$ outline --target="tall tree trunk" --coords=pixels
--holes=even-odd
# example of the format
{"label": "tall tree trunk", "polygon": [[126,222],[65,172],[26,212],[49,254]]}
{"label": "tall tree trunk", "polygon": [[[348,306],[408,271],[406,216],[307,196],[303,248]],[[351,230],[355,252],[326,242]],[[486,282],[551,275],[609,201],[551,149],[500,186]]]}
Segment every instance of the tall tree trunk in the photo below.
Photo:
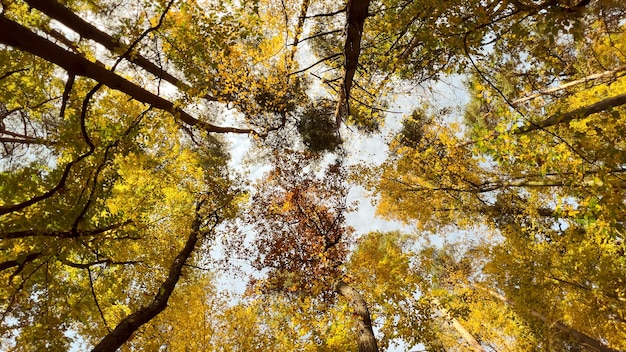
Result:
{"label": "tall tree trunk", "polygon": [[510,300],[494,291],[478,287],[482,290],[487,292],[492,296],[509,305],[525,311],[532,316],[542,321],[548,325],[568,335],[582,344],[600,352],[620,352],[616,350],[606,346],[599,341],[579,331],[557,321],[555,322],[549,319],[537,311],[523,307],[519,307],[516,303]]}
{"label": "tall tree trunk", "polygon": [[472,349],[476,352],[486,352],[480,344],[469,331],[467,331],[464,327],[456,318],[452,317],[452,325],[457,332],[465,339]]}
{"label": "tall tree trunk", "polygon": [[486,352],[480,344],[468,330],[454,317],[441,305],[437,299],[433,299],[432,301],[434,304],[452,323],[453,328],[463,337],[472,349],[476,352]]}
{"label": "tall tree trunk", "polygon": [[338,293],[347,299],[350,306],[358,316],[357,322],[358,342],[358,346],[359,352],[378,352],[377,342],[373,332],[371,319],[367,304],[360,293],[342,281],[339,281],[334,284],[334,291]]}
{"label": "tall tree trunk", "polygon": [[168,300],[181,276],[183,266],[193,251],[198,240],[201,219],[198,213],[200,207],[202,203],[199,202],[196,209],[196,215],[192,225],[192,230],[184,247],[176,257],[170,267],[168,275],[166,279],[161,285],[152,302],[126,317],[119,323],[115,329],[107,334],[95,347],[91,352],[115,352],[128,340],[135,331],[155,317],[166,308]]}
{"label": "tall tree trunk", "polygon": [[344,46],[344,70],[343,83],[339,95],[338,103],[335,114],[337,131],[339,131],[342,116],[344,111],[349,112],[350,91],[353,84],[353,79],[358,65],[358,61],[361,49],[361,43],[365,20],[368,15],[368,11],[370,0],[348,0],[346,11],[346,27],[345,32],[346,38]]}

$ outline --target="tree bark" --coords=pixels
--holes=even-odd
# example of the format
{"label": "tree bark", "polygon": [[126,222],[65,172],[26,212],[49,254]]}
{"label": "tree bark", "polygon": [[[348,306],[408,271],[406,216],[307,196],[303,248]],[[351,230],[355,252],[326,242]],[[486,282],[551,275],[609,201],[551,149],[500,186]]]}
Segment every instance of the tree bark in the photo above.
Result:
{"label": "tree bark", "polygon": [[251,129],[244,129],[216,126],[197,119],[178,107],[172,102],[152,93],[145,89],[98,65],[77,54],[68,51],[31,31],[23,26],[0,15],[0,42],[23,51],[28,52],[57,65],[73,74],[90,78],[111,88],[123,92],[136,100],[162,110],[172,113],[179,121],[191,126],[199,128],[207,132],[226,133],[259,134]]}
{"label": "tree bark", "polygon": [[455,318],[451,317],[452,325],[457,332],[461,335],[475,352],[486,352],[482,347],[479,342],[475,339],[471,333],[464,328],[464,326]]}
{"label": "tree bark", "polygon": [[626,65],[622,65],[612,70],[608,70],[600,73],[590,75],[580,79],[565,83],[556,87],[549,88],[541,90],[538,92],[512,101],[512,105],[517,105],[524,102],[534,99],[540,96],[560,91],[579,84],[585,83],[590,81],[607,77],[616,77],[617,73],[622,71],[626,71]]}
{"label": "tree bark", "polygon": [[367,16],[370,0],[348,0],[347,9],[346,39],[344,48],[345,62],[344,88],[347,100],[349,97],[354,75],[358,65],[358,59],[360,54],[362,35],[364,27],[364,23]]}
{"label": "tree bark", "polygon": [[[93,40],[102,45],[110,51],[114,52],[118,49],[124,49],[125,45],[112,36],[102,31],[77,15],[72,11],[54,0],[24,0],[28,5],[44,13],[48,16],[60,22],[77,33],[83,38],[89,39]],[[170,74],[141,55],[135,54],[128,57],[129,61],[141,67],[152,74],[170,83],[175,86],[186,90],[191,88],[187,84]],[[206,95],[204,98],[211,101],[219,101],[214,97]]]}
{"label": "tree bark", "polygon": [[453,328],[463,337],[472,349],[476,352],[486,352],[484,348],[480,344],[468,330],[454,317],[442,306],[437,299],[433,299],[432,301],[435,305],[452,323]]}
{"label": "tree bark", "polygon": [[599,341],[579,331],[557,321],[552,321],[537,311],[520,307],[514,302],[499,294],[491,290],[481,288],[482,290],[487,292],[492,296],[501,301],[513,307],[520,308],[532,316],[540,320],[549,326],[554,328],[568,335],[582,344],[600,352],[619,352],[619,351],[606,346]]}
{"label": "tree bark", "polygon": [[373,331],[371,319],[367,304],[360,293],[342,281],[338,281],[334,285],[333,289],[348,300],[350,306],[358,317],[357,322],[358,344],[359,352],[378,352],[377,342]]}
{"label": "tree bark", "polygon": [[129,315],[120,322],[115,329],[108,333],[95,347],[91,352],[114,352],[131,337],[133,333],[156,316],[166,308],[168,300],[181,276],[183,266],[193,251],[198,240],[201,220],[198,213],[200,202],[196,209],[196,216],[192,224],[192,230],[184,247],[176,257],[170,267],[168,275],[166,279],[161,285],[152,302],[148,305]]}
{"label": "tree bark", "polygon": [[346,12],[346,40],[344,46],[344,69],[343,86],[341,87],[339,99],[335,114],[337,132],[341,123],[341,116],[345,106],[349,106],[350,91],[353,83],[353,79],[358,65],[358,59],[360,54],[362,35],[364,27],[364,22],[368,15],[368,11],[370,0],[348,0]]}
{"label": "tree bark", "polygon": [[541,129],[563,123],[570,122],[577,119],[581,119],[591,115],[597,113],[626,104],[626,94],[622,94],[617,96],[605,99],[596,103],[576,109],[566,113],[553,115],[542,121],[536,122],[529,125],[514,129],[512,132],[515,134],[520,134]]}
{"label": "tree bark", "polygon": [[[534,122],[527,125],[511,129],[510,134],[521,134],[543,129],[563,123],[568,123],[574,120],[586,118],[591,115],[624,105],[626,104],[626,94],[622,94],[617,96],[605,99],[596,103],[586,106],[561,114],[556,114],[549,117],[542,121]],[[472,140],[458,144],[457,147],[462,147],[474,144],[480,141],[484,141],[493,139],[497,137],[502,133],[495,131],[480,140]]]}

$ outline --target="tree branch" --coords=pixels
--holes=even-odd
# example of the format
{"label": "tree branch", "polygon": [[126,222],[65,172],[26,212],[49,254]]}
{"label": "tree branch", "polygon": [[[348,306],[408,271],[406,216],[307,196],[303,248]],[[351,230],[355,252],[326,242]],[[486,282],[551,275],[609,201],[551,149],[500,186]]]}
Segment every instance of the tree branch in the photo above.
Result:
{"label": "tree branch", "polygon": [[338,30],[334,30],[323,32],[321,32],[305,38],[298,41],[296,41],[292,44],[290,45],[296,45],[299,43],[309,40],[317,38],[323,36],[340,32],[343,30],[339,29],[336,29]]}
{"label": "tree branch", "polygon": [[[83,138],[89,147],[88,151],[82,154],[77,158],[66,165],[59,181],[53,188],[38,196],[35,196],[26,201],[16,204],[0,207],[0,215],[18,211],[28,207],[38,202],[51,197],[59,190],[64,187],[73,166],[93,154],[95,150],[95,146],[91,140],[86,130],[86,126],[85,121],[88,108],[91,98],[102,85],[102,83],[97,83],[86,95],[83,101],[81,112],[80,121],[81,133]],[[0,15],[0,24],[5,18]]]}
{"label": "tree branch", "polygon": [[[626,102],[626,94],[622,94],[617,96],[605,99],[591,105],[585,106],[563,114],[555,114],[542,121],[536,122],[531,122],[524,126],[514,128],[509,132],[512,134],[521,134],[539,130],[544,130],[548,127],[554,126],[563,123],[567,123],[578,119],[582,119],[594,114],[624,105]],[[498,137],[501,133],[494,131],[485,137],[480,139],[467,141],[459,144],[458,147],[462,147],[478,143],[478,142],[491,140]]]}
{"label": "tree branch", "polygon": [[[54,0],[25,0],[29,5],[44,13],[48,16],[62,23],[80,35],[84,38],[90,39],[102,45],[111,52],[115,52],[121,48],[126,46],[115,38],[104,32],[75,14],[74,12]],[[184,90],[189,90],[191,87],[177,78],[170,74],[138,53],[137,55],[127,56],[127,60],[141,67],[150,73],[170,83],[175,86]],[[210,101],[218,101],[218,99],[209,95],[205,95],[204,98]]]}
{"label": "tree branch", "polygon": [[338,14],[342,13],[346,11],[346,7],[341,9],[333,12],[319,14],[315,14],[315,15],[300,17],[306,19],[322,17],[329,17],[334,16]]}
{"label": "tree branch", "polygon": [[1,76],[0,77],[0,81],[16,73],[17,73],[29,70],[31,68],[21,68],[23,69],[18,69],[10,71],[9,71],[5,73]]}
{"label": "tree branch", "polygon": [[114,261],[110,259],[98,260],[94,262],[84,263],[77,263],[70,261],[66,259],[60,259],[59,261],[63,264],[74,268],[81,269],[89,269],[93,266],[105,264],[108,265],[125,265],[136,264],[143,263],[140,261]]}
{"label": "tree branch", "polygon": [[54,142],[47,141],[43,139],[39,139],[30,137],[16,138],[0,137],[0,143],[13,143],[18,144],[39,145],[46,145],[46,146],[54,144]]}
{"label": "tree branch", "polygon": [[614,69],[605,71],[600,73],[590,75],[580,79],[576,80],[560,85],[556,87],[548,88],[541,90],[536,93],[512,101],[512,104],[517,105],[524,102],[534,99],[541,96],[563,90],[576,85],[588,82],[594,80],[607,77],[615,77],[619,72],[626,71],[626,65],[621,65]]}
{"label": "tree branch", "polygon": [[288,74],[288,76],[290,76],[298,74],[306,71],[312,68],[313,67],[318,65],[324,62],[335,58],[342,55],[339,53],[335,53],[337,54],[334,54],[325,58],[321,59],[318,61],[305,68],[298,71],[293,72]]}
{"label": "tree branch", "polygon": [[64,90],[62,97],[62,101],[59,116],[62,120],[64,118],[65,114],[65,110],[68,102],[75,79],[75,75],[71,72],[68,72],[68,78],[65,85]]}
{"label": "tree branch", "polygon": [[94,279],[93,281],[91,270],[89,266],[86,267],[86,268],[88,272],[88,276],[90,285],[90,290],[98,311],[103,322],[106,328],[109,333],[111,331],[100,305],[95,291],[94,284]]}
{"label": "tree branch", "polygon": [[[433,184],[428,180],[420,178],[423,182],[417,185],[395,178],[383,178],[386,180],[407,186],[406,191],[412,192],[433,191],[442,191],[458,193],[486,193],[505,188],[515,188],[519,187],[538,188],[576,186],[592,187],[597,186],[608,186],[622,189],[626,187],[626,181],[614,174],[625,172],[622,170],[614,170],[608,174],[616,177],[609,180],[599,181],[594,179],[580,180],[579,182],[573,181],[568,182],[564,179],[557,179],[554,174],[548,175],[542,179],[531,179],[523,178],[508,180],[497,180],[499,179],[485,181],[481,183],[472,183],[466,180],[462,180],[470,185],[454,187],[452,186],[440,186]],[[584,175],[589,176],[597,175],[599,172],[585,172]],[[564,175],[573,175],[573,173],[565,173]]]}
{"label": "tree branch", "polygon": [[158,109],[172,113],[178,121],[211,133],[233,133],[262,135],[251,129],[245,129],[217,126],[197,119],[186,112],[172,102],[161,97],[84,58],[77,54],[70,52],[32,32],[19,24],[0,15],[0,43],[2,43],[33,54],[42,58],[80,76],[88,77],[113,89],[123,92],[138,101],[153,106]]}
{"label": "tree branch", "polygon": [[513,134],[519,134],[537,130],[563,123],[570,122],[577,119],[581,119],[600,112],[626,104],[626,94],[622,94],[617,96],[605,99],[596,103],[576,109],[572,111],[562,114],[555,114],[542,121],[533,123],[513,130]]}
{"label": "tree branch", "polygon": [[83,231],[75,231],[71,230],[65,231],[53,231],[25,230],[2,233],[0,233],[0,240],[33,237],[39,236],[44,237],[69,238],[74,238],[84,236],[93,236],[117,229],[132,223],[132,220],[128,220],[122,223],[113,224],[103,228]]}
{"label": "tree branch", "polygon": [[35,253],[30,253],[26,255],[19,255],[17,259],[7,261],[0,263],[0,272],[14,267],[18,267],[18,269],[11,275],[14,276],[21,272],[26,264],[38,258],[42,255],[42,252],[33,252]]}
{"label": "tree branch", "polygon": [[488,289],[477,286],[477,287],[491,295],[493,297],[513,307],[520,309],[530,315],[540,320],[550,327],[558,330],[568,335],[580,343],[589,347],[599,352],[620,352],[607,346],[601,342],[589,336],[582,332],[572,328],[558,321],[553,321],[542,314],[534,310],[521,307],[519,305],[496,292]]}
{"label": "tree branch", "polygon": [[181,276],[183,267],[188,259],[191,255],[199,238],[201,221],[200,210],[202,202],[198,202],[196,209],[196,215],[191,227],[191,232],[184,247],[175,258],[170,267],[169,272],[167,277],[160,287],[152,302],[126,317],[118,324],[116,328],[105,336],[91,352],[114,352],[129,339],[132,334],[166,308],[168,300]]}

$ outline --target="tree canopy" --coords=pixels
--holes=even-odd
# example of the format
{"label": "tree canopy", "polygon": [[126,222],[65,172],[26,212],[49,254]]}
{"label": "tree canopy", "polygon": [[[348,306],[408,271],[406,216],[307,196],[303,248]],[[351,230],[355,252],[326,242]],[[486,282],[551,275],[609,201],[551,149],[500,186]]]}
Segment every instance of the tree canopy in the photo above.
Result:
{"label": "tree canopy", "polygon": [[[187,351],[393,351],[399,348],[440,351],[626,351],[626,76],[626,6],[622,0],[353,0],[249,1],[183,0],[7,0],[0,5],[0,350]],[[369,219],[362,234],[348,220],[359,207],[348,194],[363,186],[375,204],[379,220]],[[388,146],[383,164],[355,162],[355,138],[384,139]],[[398,220],[414,229],[409,233],[374,231],[373,221]],[[444,96],[460,94],[462,103],[450,105]]]}

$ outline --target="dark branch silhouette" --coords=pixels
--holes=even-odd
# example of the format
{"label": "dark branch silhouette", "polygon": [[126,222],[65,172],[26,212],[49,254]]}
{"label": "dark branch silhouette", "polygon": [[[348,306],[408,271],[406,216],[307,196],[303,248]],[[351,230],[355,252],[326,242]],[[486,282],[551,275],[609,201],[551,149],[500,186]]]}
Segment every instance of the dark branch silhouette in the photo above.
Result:
{"label": "dark branch silhouette", "polygon": [[[73,12],[56,1],[40,0],[27,0],[26,2],[33,7],[65,25],[80,35],[84,38],[90,39],[102,45],[110,51],[113,52],[121,48],[126,48],[126,45],[117,39],[84,20]],[[126,59],[144,69],[148,72],[184,90],[191,89],[188,85],[156,65],[146,58],[139,54],[126,56]],[[218,99],[209,95],[205,95],[204,98],[210,101],[218,101]]]}
{"label": "dark branch silhouette", "polygon": [[138,101],[153,106],[158,109],[172,113],[178,121],[205,131],[215,133],[223,133],[260,134],[251,129],[245,129],[217,126],[197,119],[186,112],[172,102],[157,95],[88,60],[80,55],[70,52],[31,31],[23,26],[0,15],[0,42],[20,50],[31,53],[59,66],[76,75],[90,78],[110,88],[123,92]]}
{"label": "dark branch silhouette", "polygon": [[23,255],[18,258],[14,260],[10,260],[0,263],[0,272],[14,267],[19,268],[11,275],[14,276],[23,270],[24,266],[28,263],[33,261],[41,256],[43,254],[40,252],[28,253],[30,254]]}
{"label": "dark branch silhouette", "polygon": [[191,227],[191,232],[184,247],[175,258],[170,267],[168,275],[164,282],[160,286],[152,302],[126,317],[96,345],[92,352],[112,352],[117,351],[120,346],[126,342],[135,331],[148,322],[165,309],[168,301],[182,274],[182,269],[193,251],[201,233],[200,227],[202,222],[200,211],[203,202],[198,202],[196,209],[196,215]]}
{"label": "dark branch silhouette", "polygon": [[95,236],[114,230],[121,228],[132,223],[132,219],[127,221],[110,225],[102,228],[87,230],[76,231],[72,230],[62,231],[43,231],[31,229],[0,233],[0,240],[34,237],[40,236],[43,237],[70,238],[74,238],[82,236]]}

